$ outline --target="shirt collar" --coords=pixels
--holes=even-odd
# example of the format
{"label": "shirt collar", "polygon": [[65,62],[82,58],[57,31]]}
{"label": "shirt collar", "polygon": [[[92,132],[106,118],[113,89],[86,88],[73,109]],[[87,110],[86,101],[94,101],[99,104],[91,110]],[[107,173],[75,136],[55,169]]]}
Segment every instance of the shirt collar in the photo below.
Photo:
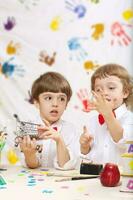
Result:
{"label": "shirt collar", "polygon": [[51,127],[57,127],[58,132],[60,132],[62,127],[62,120],[60,118],[59,120],[51,125]]}
{"label": "shirt collar", "polygon": [[118,119],[122,118],[120,117],[123,116],[123,114],[127,112],[127,108],[125,103],[121,105],[121,106],[114,110],[116,118]]}

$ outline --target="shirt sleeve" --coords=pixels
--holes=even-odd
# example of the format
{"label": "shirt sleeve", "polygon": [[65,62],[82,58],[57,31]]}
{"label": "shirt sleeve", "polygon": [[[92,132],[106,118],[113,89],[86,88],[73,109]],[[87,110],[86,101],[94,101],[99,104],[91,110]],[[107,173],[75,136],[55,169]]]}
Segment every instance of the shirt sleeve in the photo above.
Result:
{"label": "shirt sleeve", "polygon": [[63,137],[66,147],[67,148],[69,153],[70,159],[69,161],[65,163],[63,167],[61,167],[58,165],[57,156],[54,160],[54,167],[58,169],[64,170],[68,170],[75,169],[78,167],[79,163],[80,152],[79,141],[79,134],[75,127],[73,125],[69,124],[68,125],[67,127],[66,125],[64,132],[63,130],[64,135],[63,136],[65,137]]}
{"label": "shirt sleeve", "polygon": [[133,140],[133,136],[132,132],[133,128],[133,124],[128,123],[123,125],[122,124],[123,130],[123,137],[117,142],[115,142],[111,137],[112,142],[120,148],[123,149],[125,149],[125,145],[126,141],[132,141]]}
{"label": "shirt sleeve", "polygon": [[65,163],[63,167],[60,167],[58,164],[57,158],[54,159],[54,166],[56,169],[65,170],[69,170],[76,169],[78,165],[78,158],[80,157],[77,157],[75,158],[73,153],[70,149],[69,152],[70,160],[66,163]]}

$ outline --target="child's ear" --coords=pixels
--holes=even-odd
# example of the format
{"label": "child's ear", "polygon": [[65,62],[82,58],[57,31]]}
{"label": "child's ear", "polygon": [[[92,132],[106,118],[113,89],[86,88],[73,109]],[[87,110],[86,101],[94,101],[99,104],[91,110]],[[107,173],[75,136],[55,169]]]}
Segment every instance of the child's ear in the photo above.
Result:
{"label": "child's ear", "polygon": [[33,100],[35,101],[33,102],[36,108],[39,109],[39,104],[37,100]]}
{"label": "child's ear", "polygon": [[129,90],[125,90],[124,93],[124,99],[126,99],[129,95]]}

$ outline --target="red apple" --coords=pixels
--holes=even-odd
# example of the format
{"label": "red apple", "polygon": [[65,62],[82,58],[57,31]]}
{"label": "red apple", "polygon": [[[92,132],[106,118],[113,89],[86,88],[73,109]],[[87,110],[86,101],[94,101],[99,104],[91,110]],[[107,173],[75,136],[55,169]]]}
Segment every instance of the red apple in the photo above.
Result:
{"label": "red apple", "polygon": [[100,175],[100,180],[103,186],[111,187],[115,186],[119,183],[120,177],[120,173],[117,165],[112,163],[106,163],[106,164],[102,171]]}

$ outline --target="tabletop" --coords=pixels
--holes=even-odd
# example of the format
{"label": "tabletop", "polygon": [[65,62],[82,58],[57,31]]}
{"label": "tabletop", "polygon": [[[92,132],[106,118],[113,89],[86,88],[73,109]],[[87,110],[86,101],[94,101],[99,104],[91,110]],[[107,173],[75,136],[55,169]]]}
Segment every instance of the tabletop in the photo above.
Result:
{"label": "tabletop", "polygon": [[[18,166],[6,166],[2,169],[6,170],[0,170],[1,183],[0,186],[0,200],[18,200],[22,199],[31,200],[84,200],[102,200],[106,199],[111,200],[133,200],[133,193],[120,192],[122,185],[115,187],[106,187],[102,186],[100,182],[99,177],[90,179],[74,180],[65,180],[71,177],[77,176],[79,172],[76,170],[66,171],[62,171],[42,168],[38,169],[29,169]],[[125,177],[121,177],[121,184],[127,178]]]}

